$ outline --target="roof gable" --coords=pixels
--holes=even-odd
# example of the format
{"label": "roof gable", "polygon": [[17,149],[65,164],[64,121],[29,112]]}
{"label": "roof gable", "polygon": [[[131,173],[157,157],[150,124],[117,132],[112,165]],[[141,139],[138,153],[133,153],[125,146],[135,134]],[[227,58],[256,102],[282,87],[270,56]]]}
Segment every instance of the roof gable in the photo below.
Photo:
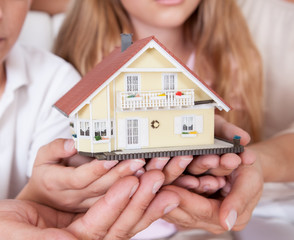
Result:
{"label": "roof gable", "polygon": [[208,86],[193,72],[175,56],[162,44],[153,36],[152,36],[135,42],[122,53],[120,48],[117,48],[91,70],[70,90],[61,98],[56,102],[54,106],[65,115],[68,116],[75,114],[97,94],[115,78],[124,68],[128,66],[146,51],[146,49],[154,47],[174,65],[178,68],[197,85],[209,96],[215,101],[220,109],[230,110],[230,107]]}

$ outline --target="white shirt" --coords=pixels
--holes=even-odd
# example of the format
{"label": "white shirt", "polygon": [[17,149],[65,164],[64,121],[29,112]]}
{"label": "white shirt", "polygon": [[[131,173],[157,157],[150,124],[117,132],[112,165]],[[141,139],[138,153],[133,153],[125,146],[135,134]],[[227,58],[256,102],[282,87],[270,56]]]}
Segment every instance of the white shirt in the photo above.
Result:
{"label": "white shirt", "polygon": [[0,100],[0,199],[15,197],[25,184],[30,175],[37,151],[43,145],[59,137],[70,138],[69,123],[68,119],[51,106],[68,90],[80,79],[79,74],[75,71],[73,67],[60,58],[42,50],[26,47],[16,44],[10,53],[6,61],[7,83],[3,94]]}

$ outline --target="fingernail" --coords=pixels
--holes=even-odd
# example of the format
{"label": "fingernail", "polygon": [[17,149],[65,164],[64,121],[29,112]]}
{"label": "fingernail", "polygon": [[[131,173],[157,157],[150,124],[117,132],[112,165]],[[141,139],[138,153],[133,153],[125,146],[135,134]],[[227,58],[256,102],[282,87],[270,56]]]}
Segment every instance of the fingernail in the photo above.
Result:
{"label": "fingernail", "polygon": [[135,193],[138,188],[139,184],[138,182],[136,185],[134,185],[130,193],[129,198],[131,198]]}
{"label": "fingernail", "polygon": [[164,214],[166,214],[170,212],[176,208],[177,208],[179,204],[177,203],[173,204],[171,204],[167,206],[164,210]]}
{"label": "fingernail", "polygon": [[142,167],[142,169],[139,169],[134,175],[139,178],[141,176],[145,173],[145,171]]}
{"label": "fingernail", "polygon": [[68,152],[71,152],[73,150],[75,142],[74,144],[74,140],[70,139],[67,139],[64,143],[64,150]]}
{"label": "fingernail", "polygon": [[154,194],[159,190],[162,185],[164,181],[164,179],[158,181],[153,185],[152,192]]}
{"label": "fingernail", "polygon": [[163,169],[167,162],[170,158],[161,157],[163,158],[158,158],[155,165],[155,168],[161,170]]}
{"label": "fingernail", "polygon": [[130,164],[130,167],[131,171],[135,172],[137,171],[144,166],[145,162],[145,161],[139,159],[130,160],[133,162]]}
{"label": "fingernail", "polygon": [[231,184],[227,183],[222,189],[222,191],[224,191],[227,195],[231,190]]}
{"label": "fingernail", "polygon": [[110,169],[115,166],[118,162],[117,160],[112,160],[110,161],[103,162],[105,163],[103,165],[105,169]]}
{"label": "fingernail", "polygon": [[236,222],[237,218],[237,212],[235,210],[231,210],[228,215],[225,221],[226,224],[228,228],[228,232],[229,231],[232,229]]}
{"label": "fingernail", "polygon": [[210,186],[209,185],[205,185],[204,187],[203,185],[203,191],[206,192],[210,190]]}
{"label": "fingernail", "polygon": [[179,163],[179,167],[182,168],[186,168],[192,160],[194,158],[191,156],[183,156],[182,155],[181,160]]}

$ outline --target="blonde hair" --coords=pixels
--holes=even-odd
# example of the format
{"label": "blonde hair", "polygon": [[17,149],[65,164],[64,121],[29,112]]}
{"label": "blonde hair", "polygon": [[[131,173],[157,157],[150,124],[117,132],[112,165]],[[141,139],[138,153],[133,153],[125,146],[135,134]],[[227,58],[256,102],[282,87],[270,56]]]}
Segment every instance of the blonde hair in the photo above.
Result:
{"label": "blonde hair", "polygon": [[[184,24],[184,39],[194,44],[196,57],[195,72],[203,79],[208,79],[212,80],[214,90],[233,106],[233,110],[228,113],[219,112],[224,118],[249,132],[254,142],[261,138],[262,115],[262,72],[261,59],[252,40],[246,23],[239,9],[234,0],[202,0],[196,10]],[[83,75],[97,64],[116,47],[120,45],[120,32],[134,32],[131,22],[127,14],[119,0],[74,0],[55,43],[55,53],[71,63]]]}

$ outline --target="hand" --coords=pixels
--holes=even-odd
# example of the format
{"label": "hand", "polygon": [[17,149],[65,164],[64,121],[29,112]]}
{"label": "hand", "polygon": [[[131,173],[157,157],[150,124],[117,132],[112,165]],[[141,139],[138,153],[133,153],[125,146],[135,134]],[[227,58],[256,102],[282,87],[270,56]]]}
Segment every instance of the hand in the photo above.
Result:
{"label": "hand", "polygon": [[2,238],[7,240],[20,239],[18,240],[35,239],[62,239],[66,240],[89,239],[102,239],[106,240],[119,239],[128,239],[147,227],[151,223],[178,206],[179,202],[179,197],[176,193],[164,190],[156,194],[164,180],[164,175],[159,171],[151,171],[140,176],[140,181],[134,176],[125,177],[114,183],[104,196],[99,199],[85,214],[78,214],[61,211],[33,202],[17,200],[6,200],[0,201],[0,230]]}
{"label": "hand", "polygon": [[[181,197],[181,203],[178,208],[165,216],[164,219],[175,224],[180,228],[185,229],[190,228],[199,228],[218,234],[232,229],[237,231],[243,229],[249,221],[253,210],[259,200],[262,193],[263,183],[263,176],[260,163],[257,159],[253,165],[242,165],[232,172],[228,179],[230,183],[231,188],[224,199],[209,199],[180,187],[171,185],[162,187],[165,190],[173,191]],[[247,162],[247,158],[255,158],[255,154],[247,149],[243,152],[240,157]]]}
{"label": "hand", "polygon": [[[32,175],[27,185],[19,195],[17,199],[32,200],[65,211],[84,212],[91,206],[109,189],[112,184],[122,177],[133,175],[146,163],[143,159],[131,160],[126,160],[119,163],[116,161],[102,161],[94,159],[86,159],[79,155],[75,155],[76,153],[73,140],[58,139],[40,148],[34,166]],[[73,167],[66,166],[62,164],[64,158],[75,157],[75,163],[81,166]],[[84,163],[80,165],[82,160]]]}
{"label": "hand", "polygon": [[[166,178],[164,184],[174,184],[194,191],[197,193],[204,193],[208,195],[213,193],[224,187],[225,183],[225,179],[222,177],[228,175],[241,164],[249,165],[253,163],[255,159],[242,159],[238,154],[228,153],[229,154],[217,155],[212,155],[194,156],[180,156],[172,158],[154,158],[145,166],[146,170],[155,169],[162,169]],[[235,135],[241,136],[241,144],[245,146],[250,142],[250,137],[248,133],[233,124],[229,123],[220,116],[216,114],[215,119],[215,133],[217,137],[220,137],[225,139],[232,140]],[[186,169],[191,174],[195,176],[182,175]],[[205,173],[214,176],[197,176]]]}
{"label": "hand", "polygon": [[[191,174],[196,175],[202,174],[204,173],[208,173],[215,176],[226,176],[228,175],[241,164],[250,165],[254,163],[254,159],[249,158],[243,159],[237,154],[232,153],[228,153],[220,156],[218,155],[205,155],[194,158],[193,162],[188,166],[188,170]],[[224,139],[233,140],[234,136],[237,135],[241,137],[241,145],[246,146],[250,141],[250,137],[248,133],[240,128],[228,122],[219,115],[215,115],[215,134],[216,136]]]}

